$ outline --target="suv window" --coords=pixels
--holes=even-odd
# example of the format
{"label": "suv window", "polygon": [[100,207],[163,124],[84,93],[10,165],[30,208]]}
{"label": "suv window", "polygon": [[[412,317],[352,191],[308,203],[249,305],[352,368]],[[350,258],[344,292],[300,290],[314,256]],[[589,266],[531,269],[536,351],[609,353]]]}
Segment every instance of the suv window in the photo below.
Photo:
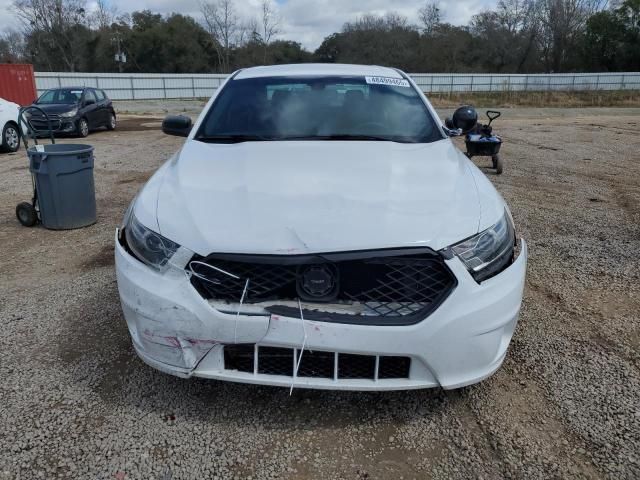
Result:
{"label": "suv window", "polygon": [[295,77],[267,77],[232,80],[222,90],[206,116],[194,139],[207,142],[261,141],[280,140],[377,140],[407,143],[427,143],[442,139],[442,133],[419,94],[408,81],[398,78],[343,76],[338,77],[320,76]]}
{"label": "suv window", "polygon": [[105,93],[101,90],[96,90],[98,89],[94,90],[94,91],[97,97],[98,101],[104,101],[106,97]]}

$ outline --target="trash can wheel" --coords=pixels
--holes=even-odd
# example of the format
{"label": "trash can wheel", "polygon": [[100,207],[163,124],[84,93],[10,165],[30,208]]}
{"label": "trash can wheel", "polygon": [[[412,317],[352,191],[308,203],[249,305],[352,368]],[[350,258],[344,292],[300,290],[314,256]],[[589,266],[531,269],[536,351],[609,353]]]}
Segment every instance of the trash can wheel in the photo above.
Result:
{"label": "trash can wheel", "polygon": [[503,162],[499,155],[498,156],[497,154],[492,156],[492,163],[493,167],[496,171],[497,176],[498,175],[502,174],[503,170]]}
{"label": "trash can wheel", "polygon": [[38,219],[36,210],[32,204],[28,202],[23,202],[18,204],[16,208],[16,216],[19,221],[23,226],[32,227],[37,223]]}

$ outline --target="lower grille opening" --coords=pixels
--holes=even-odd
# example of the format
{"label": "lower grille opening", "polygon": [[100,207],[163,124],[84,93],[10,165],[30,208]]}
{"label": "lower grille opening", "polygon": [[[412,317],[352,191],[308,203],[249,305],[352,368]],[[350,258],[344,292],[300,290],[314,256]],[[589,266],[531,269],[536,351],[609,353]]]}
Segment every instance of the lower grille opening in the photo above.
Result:
{"label": "lower grille opening", "polygon": [[348,354],[343,354],[339,356],[338,367],[338,374],[339,378],[352,379],[371,379],[375,378],[375,356]]}
{"label": "lower grille opening", "polygon": [[258,347],[258,373],[263,374],[276,375],[293,376],[293,349],[268,347]]}
{"label": "lower grille opening", "polygon": [[254,373],[254,345],[234,345],[233,347],[224,347],[224,359],[225,369],[230,370],[236,370],[242,372]]}
{"label": "lower grille opening", "polygon": [[[302,355],[302,359],[298,371],[298,377],[327,378],[334,378],[334,373],[335,355],[333,352],[315,351],[311,351],[305,350]],[[300,356],[300,350],[297,353],[299,360]]]}
{"label": "lower grille opening", "polygon": [[[376,355],[349,354],[326,351],[320,351],[304,350],[297,375],[300,378],[353,379],[376,380]],[[277,347],[259,346],[257,350],[258,354],[257,363],[257,373],[261,374],[293,377],[294,371],[294,349]],[[224,347],[224,369],[248,373],[254,373],[255,357],[255,345],[229,345]],[[402,356],[378,356],[377,378],[381,380],[390,379],[405,379],[409,378],[411,358]],[[300,358],[300,351],[296,351],[296,363]]]}
{"label": "lower grille opening", "polygon": [[410,362],[411,364],[410,358],[398,356],[383,356],[379,358],[379,364],[378,377],[379,379],[402,378],[409,378]]}

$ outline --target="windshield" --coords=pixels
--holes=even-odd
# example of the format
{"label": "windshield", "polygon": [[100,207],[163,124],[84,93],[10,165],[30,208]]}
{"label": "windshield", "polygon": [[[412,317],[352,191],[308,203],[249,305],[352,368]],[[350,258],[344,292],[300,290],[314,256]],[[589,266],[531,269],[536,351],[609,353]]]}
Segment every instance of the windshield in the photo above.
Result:
{"label": "windshield", "polygon": [[264,77],[229,81],[216,99],[195,136],[196,141],[231,143],[246,141],[295,140],[371,140],[416,143],[432,142],[443,138],[433,118],[418,93],[406,80],[381,77]]}
{"label": "windshield", "polygon": [[56,89],[54,90],[48,90],[44,92],[36,102],[38,104],[74,104],[80,101],[83,91],[80,89]]}

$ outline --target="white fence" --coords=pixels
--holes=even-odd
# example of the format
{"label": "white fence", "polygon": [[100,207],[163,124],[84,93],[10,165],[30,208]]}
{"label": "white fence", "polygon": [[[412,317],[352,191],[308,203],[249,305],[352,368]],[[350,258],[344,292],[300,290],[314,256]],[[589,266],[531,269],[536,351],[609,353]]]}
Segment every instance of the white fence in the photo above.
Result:
{"label": "white fence", "polygon": [[[473,92],[568,91],[640,90],[640,72],[627,73],[550,74],[409,74],[418,86],[427,93]],[[209,98],[227,76],[226,74],[123,74],[35,72],[36,84],[39,94],[47,89],[65,86],[87,86],[101,88],[113,99],[120,100],[188,98]]]}

